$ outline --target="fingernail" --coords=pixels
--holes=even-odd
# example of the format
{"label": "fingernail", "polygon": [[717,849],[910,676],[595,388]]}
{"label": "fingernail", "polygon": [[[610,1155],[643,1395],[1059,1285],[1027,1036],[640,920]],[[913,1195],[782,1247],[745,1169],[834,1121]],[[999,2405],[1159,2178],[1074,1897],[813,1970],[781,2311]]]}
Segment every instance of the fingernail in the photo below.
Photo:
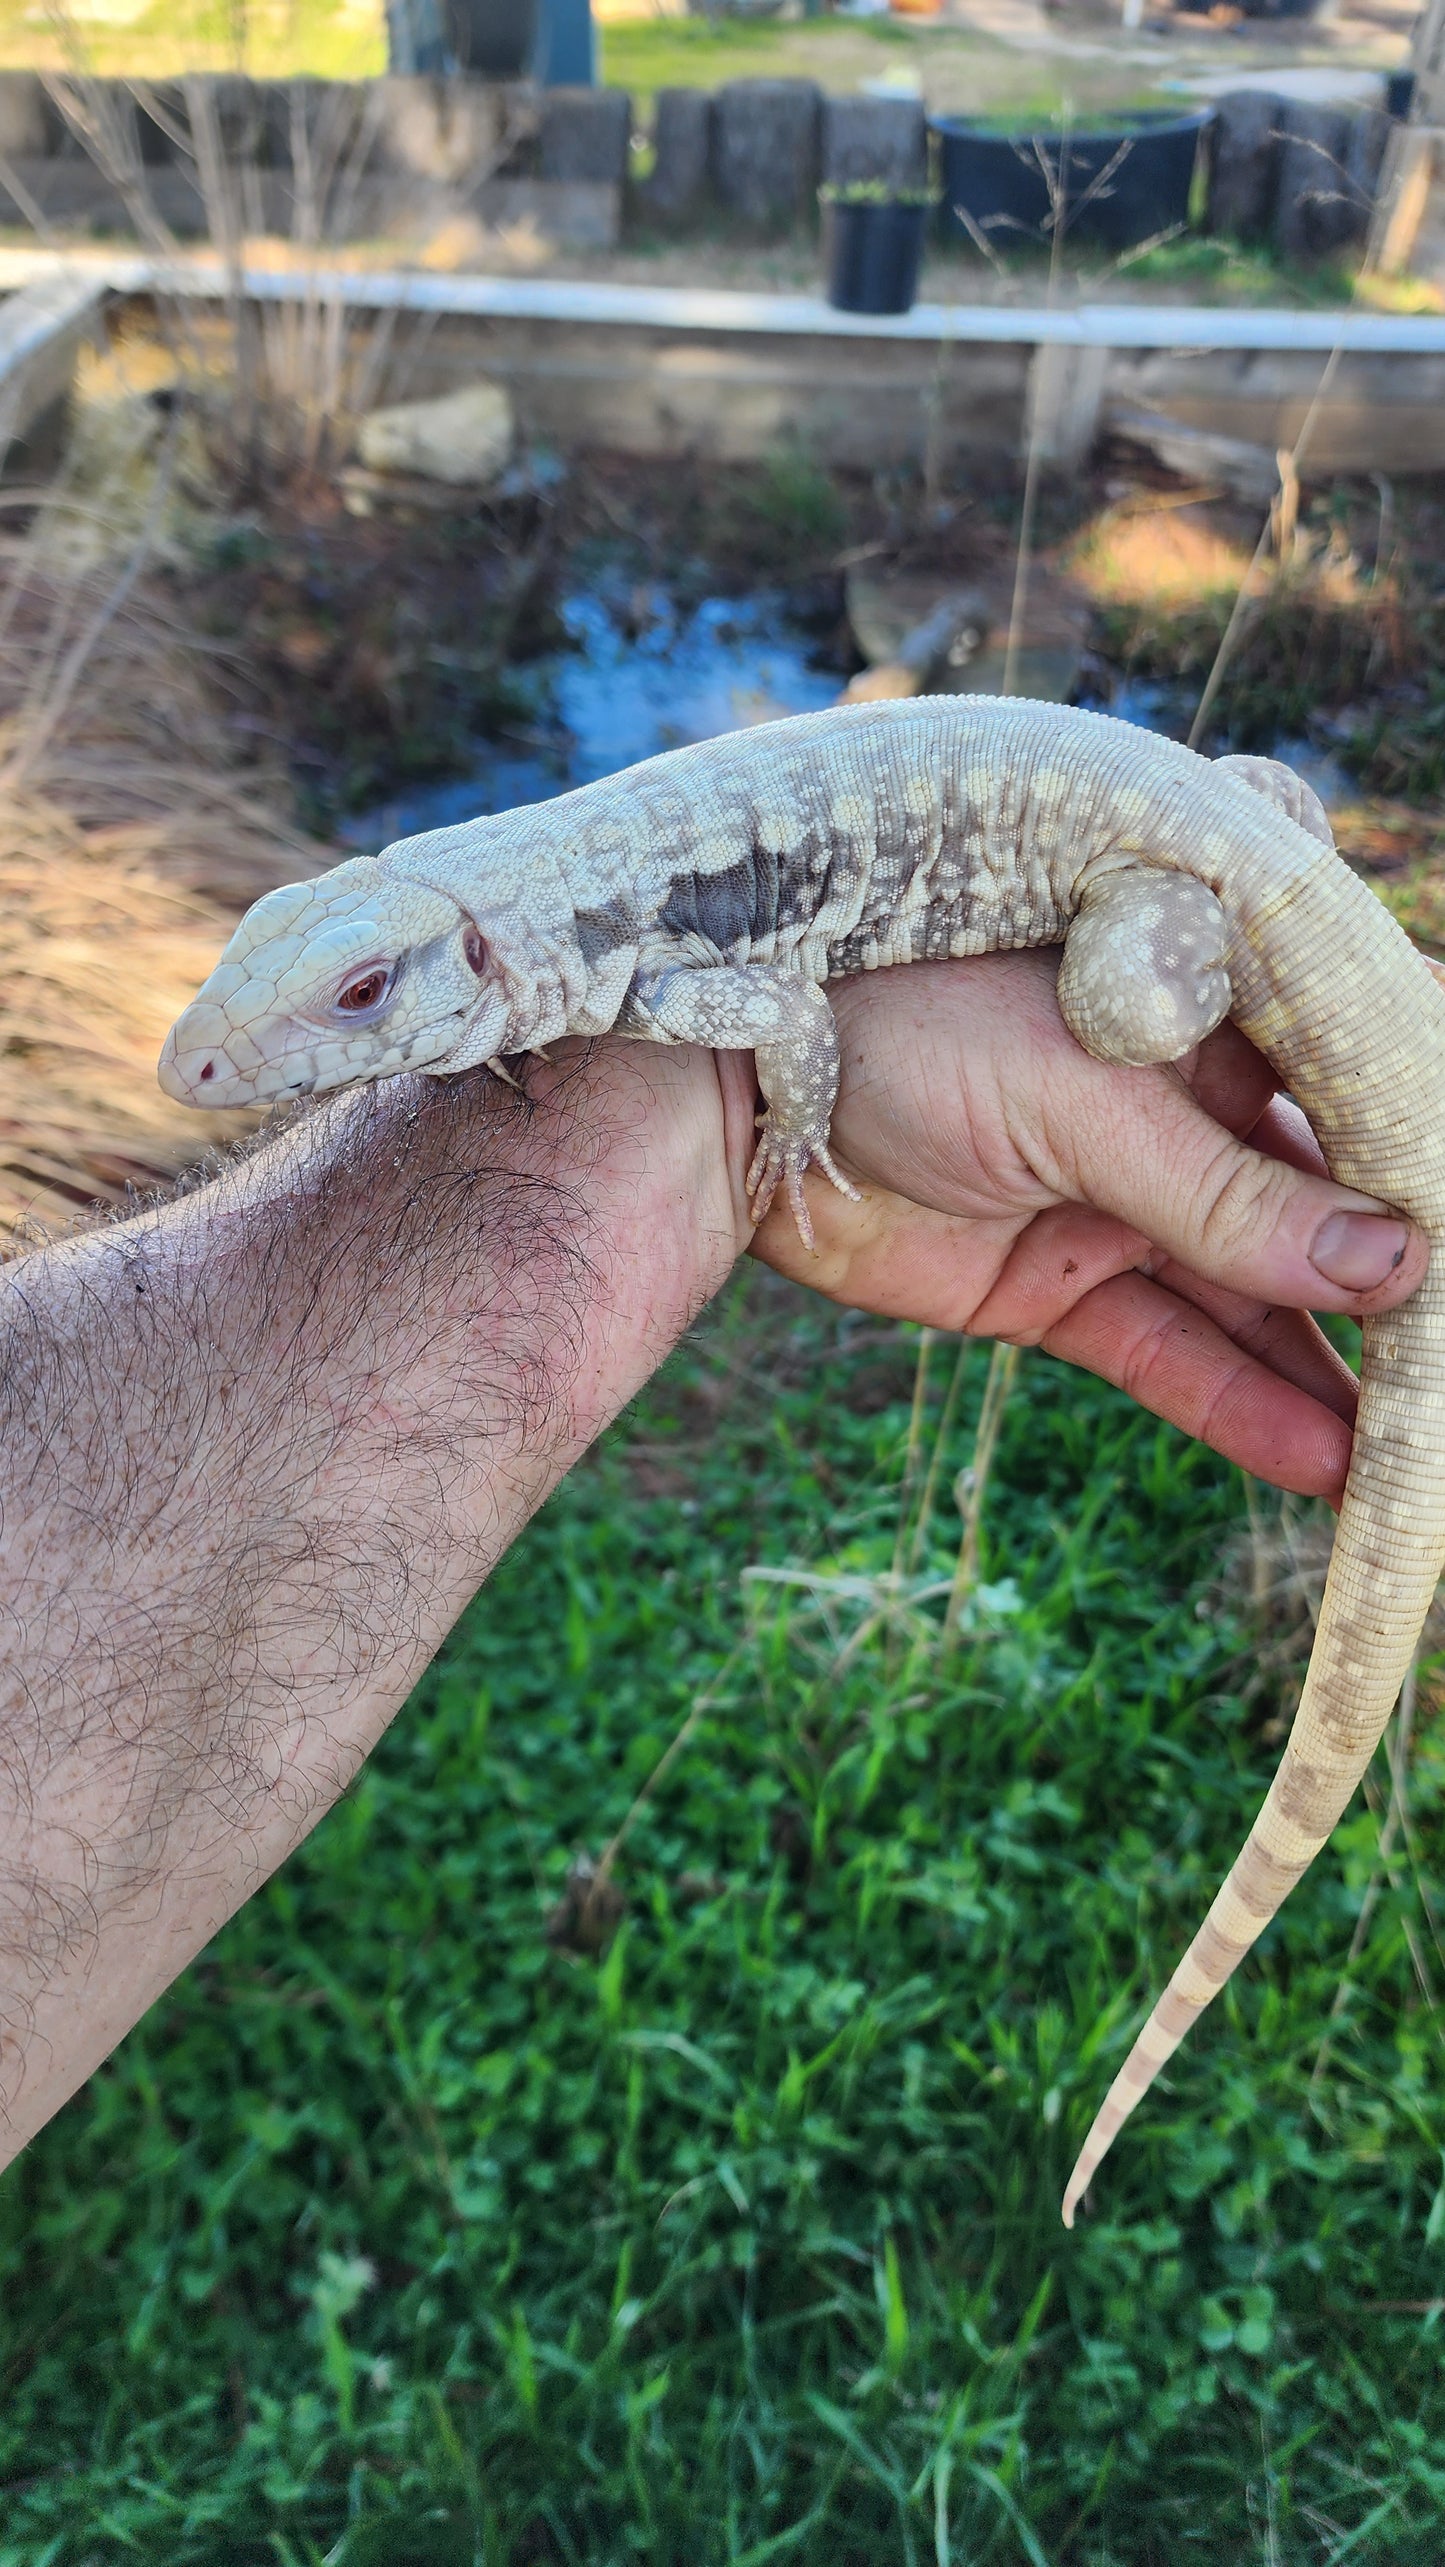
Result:
{"label": "fingernail", "polygon": [[1407,1226],[1397,1218],[1342,1211],[1327,1217],[1315,1235],[1310,1258],[1319,1274],[1338,1288],[1354,1292],[1366,1292],[1383,1284],[1403,1260],[1410,1236]]}

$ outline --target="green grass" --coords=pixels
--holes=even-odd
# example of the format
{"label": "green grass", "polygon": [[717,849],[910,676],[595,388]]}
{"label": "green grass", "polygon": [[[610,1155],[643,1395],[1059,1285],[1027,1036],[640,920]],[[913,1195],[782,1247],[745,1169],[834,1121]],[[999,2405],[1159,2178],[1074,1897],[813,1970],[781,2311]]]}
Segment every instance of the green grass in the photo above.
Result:
{"label": "green grass", "polygon": [[1311,308],[1350,303],[1354,293],[1353,270],[1338,261],[1300,262],[1277,260],[1265,244],[1243,243],[1226,236],[1196,233],[1182,236],[1137,254],[1126,254],[1117,266],[1134,281],[1146,283],[1187,298],[1216,303]]}
{"label": "green grass", "polygon": [[[1245,1516],[1238,1476],[1102,1389],[1030,1356],[1006,1411],[970,1625],[955,1652],[940,1647],[936,1599],[904,1630],[859,1629],[893,1554],[915,1352],[909,1335],[851,1320],[749,1276],[514,1550],[350,1795],[0,2186],[0,2567],[516,2562],[1086,2567],[1439,2559],[1445,2395],[1434,2321],[1380,2305],[1445,2293],[1445,2119],[1438,2028],[1411,1975],[1407,1933],[1437,1967],[1410,1865],[1377,1907],[1328,2072],[1309,2080],[1373,1856],[1374,1821],[1356,1815],[1122,2141],[1073,2237],[1057,2221],[1063,2175],[1131,2028],[1237,1846],[1272,1762],[1236,1546]],[[574,1849],[599,1852],[704,1686],[716,1697],[626,1843],[621,1931],[600,1960],[544,1939]],[[947,1577],[958,1523],[945,1493],[968,1454],[987,1355],[972,1353],[918,1574]],[[1426,1724],[1411,1786],[1415,1848],[1440,1851],[1440,1745]],[[743,1579],[752,1564],[802,1567],[821,1587]],[[926,1408],[932,1435],[951,1357],[938,1348]]]}
{"label": "green grass", "polygon": [[158,79],[186,71],[243,68],[255,77],[282,78],[302,74],[341,79],[367,78],[385,69],[386,51],[382,0],[138,0],[131,15],[114,6],[92,13],[85,0],[75,0],[66,12],[79,45],[60,30],[37,0],[0,0],[0,66],[72,69],[78,48],[87,69],[100,75]]}
{"label": "green grass", "polygon": [[1054,53],[1048,38],[1026,52],[958,22],[849,19],[823,15],[798,21],[639,15],[604,21],[599,28],[602,70],[606,81],[644,99],[665,85],[712,87],[727,79],[760,76],[810,77],[831,91],[845,92],[894,70],[915,74],[932,110],[1024,119],[1044,125],[1101,111],[1161,103],[1156,90],[1141,80],[1137,64],[1103,46],[1085,54],[1076,46]]}

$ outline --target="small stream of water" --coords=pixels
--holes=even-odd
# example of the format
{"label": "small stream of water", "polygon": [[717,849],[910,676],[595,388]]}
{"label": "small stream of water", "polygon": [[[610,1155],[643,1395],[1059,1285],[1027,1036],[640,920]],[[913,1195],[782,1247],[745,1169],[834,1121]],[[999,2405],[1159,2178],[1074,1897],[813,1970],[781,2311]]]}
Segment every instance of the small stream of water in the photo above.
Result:
{"label": "small stream of water", "polygon": [[[836,700],[841,685],[837,670],[818,663],[817,646],[777,592],[761,591],[741,600],[710,597],[686,608],[662,586],[604,582],[564,597],[558,611],[570,645],[532,666],[544,728],[477,742],[477,765],[461,778],[410,787],[342,824],[338,835],[354,851],[374,853],[398,838],[549,799],[661,752],[788,715],[821,709]],[[1194,692],[1122,675],[1110,691],[1086,698],[1091,708],[1165,736],[1184,738],[1193,713]],[[1328,808],[1350,799],[1356,788],[1331,754],[1305,739],[1280,739],[1272,751],[1311,784]]]}
{"label": "small stream of water", "polygon": [[[1181,740],[1188,735],[1197,699],[1196,691],[1125,675],[1116,681],[1109,695],[1086,698],[1089,707],[1155,733]],[[1288,766],[1314,789],[1327,810],[1359,799],[1359,788],[1333,754],[1307,738],[1281,736],[1272,743],[1269,753]]]}
{"label": "small stream of water", "polygon": [[463,778],[410,788],[344,823],[339,836],[353,850],[374,852],[399,837],[551,798],[661,752],[788,715],[822,709],[837,698],[841,682],[836,670],[816,665],[816,645],[776,593],[760,592],[742,600],[713,597],[684,609],[662,586],[596,588],[564,597],[558,610],[571,645],[535,667],[539,698],[547,706],[547,729],[529,738],[478,742],[477,766]]}

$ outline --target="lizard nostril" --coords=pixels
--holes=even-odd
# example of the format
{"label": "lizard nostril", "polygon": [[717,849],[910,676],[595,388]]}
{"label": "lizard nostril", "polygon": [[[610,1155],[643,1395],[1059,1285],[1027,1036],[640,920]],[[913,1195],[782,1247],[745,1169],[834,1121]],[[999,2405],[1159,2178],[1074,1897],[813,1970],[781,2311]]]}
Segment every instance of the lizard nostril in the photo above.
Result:
{"label": "lizard nostril", "polygon": [[213,1060],[207,1060],[200,1069],[198,1075],[200,1082],[210,1081],[215,1075],[215,1064]]}

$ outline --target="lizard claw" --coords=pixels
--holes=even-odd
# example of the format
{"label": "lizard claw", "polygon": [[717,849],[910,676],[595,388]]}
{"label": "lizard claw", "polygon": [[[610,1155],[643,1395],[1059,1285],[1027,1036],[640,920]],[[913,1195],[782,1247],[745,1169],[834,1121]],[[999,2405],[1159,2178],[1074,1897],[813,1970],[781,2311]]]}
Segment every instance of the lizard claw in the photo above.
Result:
{"label": "lizard claw", "polygon": [[745,1181],[754,1227],[759,1225],[768,1213],[780,1185],[784,1185],[800,1238],[809,1252],[815,1252],[815,1235],[803,1188],[803,1178],[810,1164],[816,1165],[842,1195],[853,1202],[861,1199],[858,1190],[841,1174],[824,1140],[782,1139],[766,1114],[762,1119],[762,1136]]}

